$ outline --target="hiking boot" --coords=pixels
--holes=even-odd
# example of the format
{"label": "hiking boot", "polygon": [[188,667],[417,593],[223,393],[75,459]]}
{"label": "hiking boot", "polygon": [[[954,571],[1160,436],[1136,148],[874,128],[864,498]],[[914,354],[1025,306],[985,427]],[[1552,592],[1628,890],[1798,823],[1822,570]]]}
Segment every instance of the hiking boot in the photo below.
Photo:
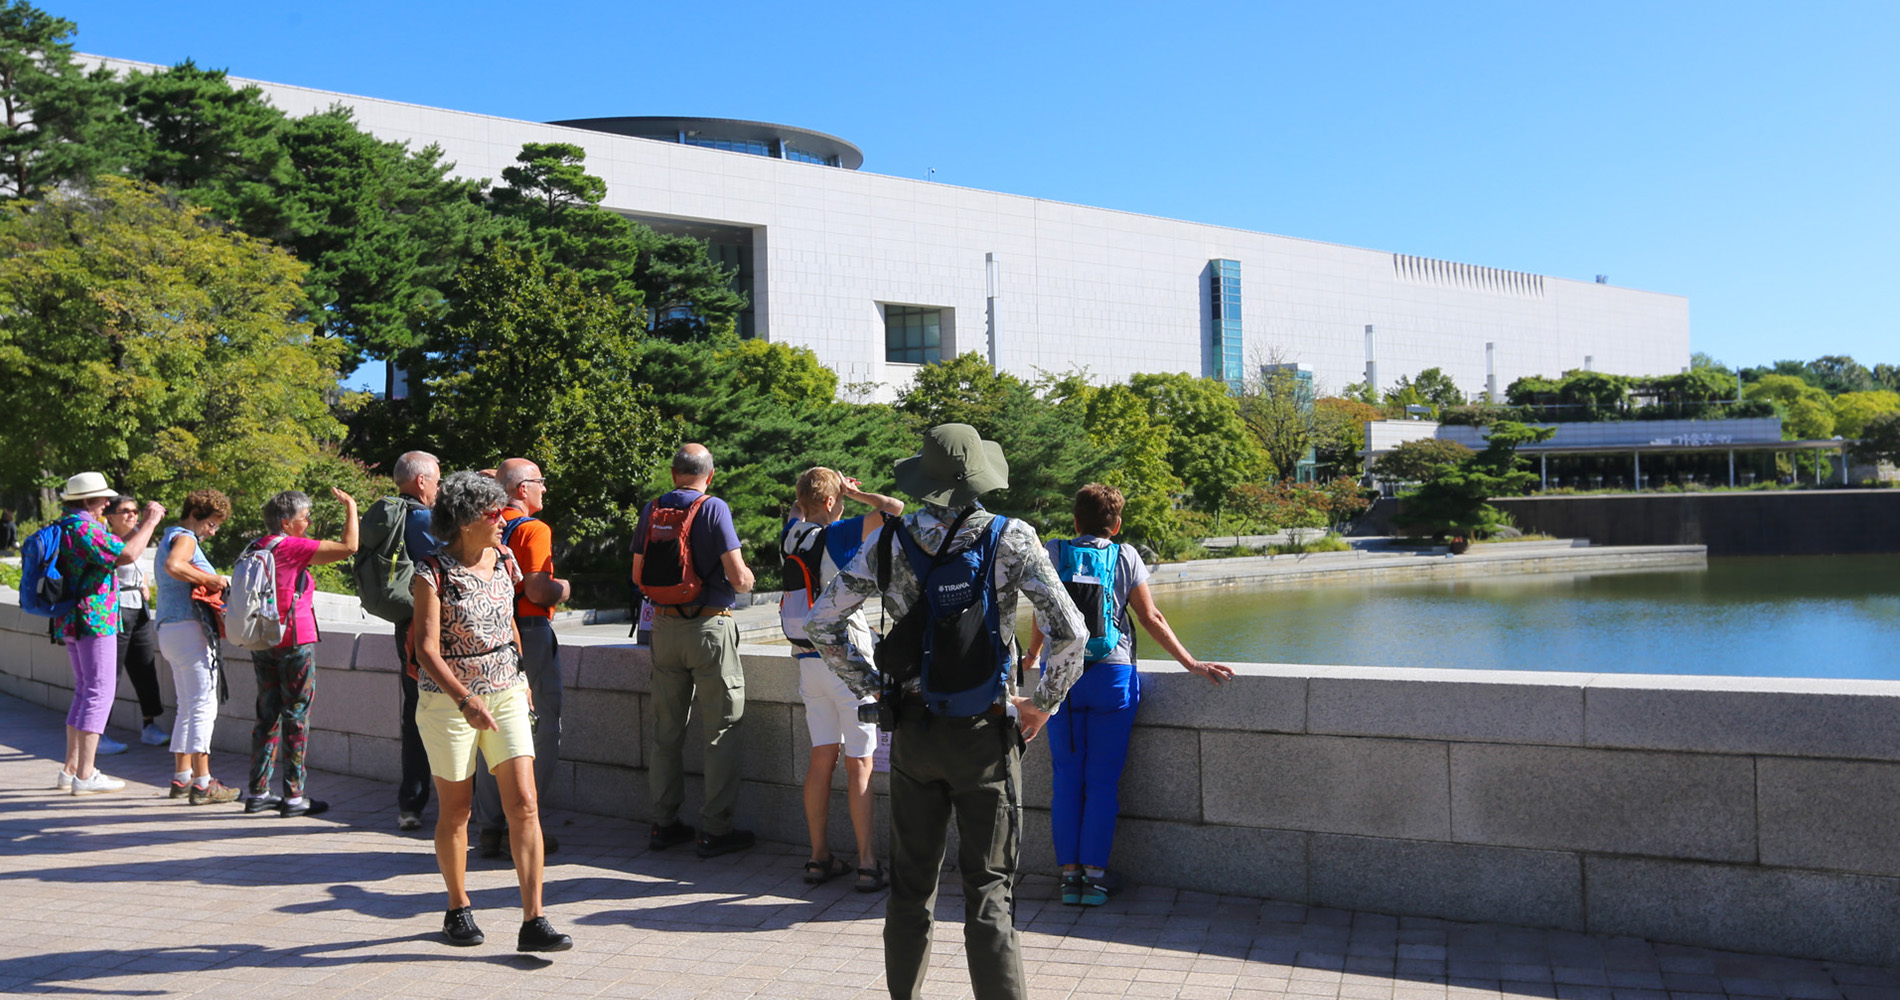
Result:
{"label": "hiking boot", "polygon": [[517,949],[520,952],[554,952],[570,950],[573,945],[571,936],[555,931],[546,918],[542,916],[524,922],[519,933]]}
{"label": "hiking boot", "polygon": [[329,806],[326,801],[305,797],[301,797],[294,801],[286,801],[280,808],[281,816],[287,818],[302,816],[315,816],[326,812]]}
{"label": "hiking boot", "polygon": [[446,911],[444,920],[443,933],[450,943],[457,946],[474,946],[484,943],[485,937],[476,924],[472,905]]}
{"label": "hiking boot", "polygon": [[94,775],[89,778],[73,777],[71,789],[73,795],[113,792],[122,790],[125,784],[122,780],[111,777],[96,769]]}
{"label": "hiking boot", "polygon": [[655,823],[651,828],[649,839],[649,849],[657,851],[690,842],[695,838],[695,831],[692,827],[677,820],[671,824],[664,826]]}
{"label": "hiking boot", "polygon": [[208,804],[228,803],[237,799],[241,795],[238,789],[223,785],[220,781],[213,779],[208,784],[201,786],[193,783],[187,796],[189,804],[194,806]]}
{"label": "hiking boot", "polygon": [[159,746],[168,743],[171,738],[170,733],[160,728],[153,722],[148,722],[142,727],[140,738],[141,743],[150,746]]}
{"label": "hiking boot", "polygon": [[696,853],[699,858],[710,858],[750,848],[755,844],[755,835],[749,830],[734,830],[723,835],[703,834],[697,840]]}
{"label": "hiking boot", "polygon": [[398,829],[406,832],[419,830],[422,826],[422,817],[418,811],[399,810]]}
{"label": "hiking boot", "polygon": [[284,800],[279,796],[267,793],[262,795],[251,796],[247,800],[243,811],[246,815],[253,814],[280,811]]}
{"label": "hiking boot", "polygon": [[478,856],[487,859],[498,859],[510,853],[506,830],[482,829],[479,834],[478,841]]}

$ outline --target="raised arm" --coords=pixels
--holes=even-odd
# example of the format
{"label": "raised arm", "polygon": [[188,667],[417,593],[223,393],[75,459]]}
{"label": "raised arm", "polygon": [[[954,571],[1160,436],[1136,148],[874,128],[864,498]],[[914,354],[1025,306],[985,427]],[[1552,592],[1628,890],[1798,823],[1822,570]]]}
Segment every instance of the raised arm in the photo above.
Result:
{"label": "raised arm", "polygon": [[[860,481],[846,476],[843,480],[843,491],[845,496],[868,504],[880,512],[893,518],[901,516],[905,509],[905,503],[901,500],[891,497],[862,490]],[[861,540],[867,541],[876,535],[882,526],[884,519],[868,517],[864,519]]]}
{"label": "raised arm", "polygon": [[142,556],[166,510],[162,505],[154,501],[146,504],[143,510],[139,527],[125,543],[114,561],[114,566],[124,566],[135,562]]}
{"label": "raised arm", "polygon": [[331,493],[344,507],[345,518],[341,541],[320,541],[318,548],[311,558],[311,565],[324,565],[340,561],[354,555],[358,549],[359,527],[356,501],[351,495],[333,486]]}
{"label": "raised arm", "polygon": [[1204,676],[1211,682],[1217,685],[1233,676],[1233,670],[1223,664],[1198,660],[1190,654],[1172,631],[1163,614],[1155,604],[1148,583],[1142,582],[1129,593],[1128,605],[1134,617],[1155,640],[1188,671]]}

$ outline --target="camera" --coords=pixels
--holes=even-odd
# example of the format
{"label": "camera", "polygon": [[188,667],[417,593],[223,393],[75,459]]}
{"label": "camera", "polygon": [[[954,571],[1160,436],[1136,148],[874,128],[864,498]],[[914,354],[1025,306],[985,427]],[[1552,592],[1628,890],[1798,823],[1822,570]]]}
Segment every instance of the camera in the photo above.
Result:
{"label": "camera", "polygon": [[859,705],[857,709],[858,721],[862,723],[874,723],[880,731],[894,732],[896,720],[896,710],[895,705],[887,692],[881,692],[877,700],[872,703]]}

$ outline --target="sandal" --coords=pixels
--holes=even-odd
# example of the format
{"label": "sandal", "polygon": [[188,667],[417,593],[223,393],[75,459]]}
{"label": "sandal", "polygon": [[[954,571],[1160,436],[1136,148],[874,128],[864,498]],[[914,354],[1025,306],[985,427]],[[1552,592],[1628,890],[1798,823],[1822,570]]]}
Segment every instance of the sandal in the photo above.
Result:
{"label": "sandal", "polygon": [[856,891],[863,893],[879,892],[887,887],[887,879],[881,861],[877,861],[872,868],[857,868],[857,874]]}
{"label": "sandal", "polygon": [[842,859],[835,857],[823,861],[815,860],[808,860],[804,866],[804,882],[809,885],[817,885],[850,871],[850,865]]}

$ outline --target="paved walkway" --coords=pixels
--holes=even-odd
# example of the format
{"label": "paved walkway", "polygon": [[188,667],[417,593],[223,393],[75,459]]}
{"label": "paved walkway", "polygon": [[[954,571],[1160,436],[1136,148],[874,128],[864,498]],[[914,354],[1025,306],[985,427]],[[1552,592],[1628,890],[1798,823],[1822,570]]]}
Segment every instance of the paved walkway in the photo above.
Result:
{"label": "paved walkway", "polygon": [[[810,888],[800,881],[801,851],[778,843],[708,862],[683,852],[647,853],[642,829],[624,821],[554,811],[547,822],[563,845],[548,873],[547,902],[552,921],[575,936],[577,948],[547,961],[512,952],[519,903],[510,869],[473,860],[470,887],[491,943],[471,950],[447,947],[437,937],[444,897],[428,839],[395,833],[391,786],[318,772],[311,787],[334,805],[320,820],[243,815],[235,806],[194,808],[164,797],[170,754],[136,745],[105,768],[133,783],[116,795],[72,797],[51,790],[63,744],[62,716],[0,695],[0,899],[8,918],[0,938],[0,993],[147,997],[370,998],[838,998],[882,996],[881,897],[857,894],[845,880]],[[1177,997],[1189,1000],[1496,1000],[1514,996],[1591,1000],[1712,1000],[1723,995],[1811,1000],[1900,1000],[1900,972],[1655,945],[1638,940],[1346,912],[1256,899],[1145,888],[1088,913],[1053,902],[1051,878],[1027,877],[1017,910],[1033,994],[1037,998]],[[951,879],[940,914],[946,920],[927,992],[934,997],[969,997],[956,924],[961,908]],[[241,762],[222,755],[214,771],[231,782],[242,778]]]}

